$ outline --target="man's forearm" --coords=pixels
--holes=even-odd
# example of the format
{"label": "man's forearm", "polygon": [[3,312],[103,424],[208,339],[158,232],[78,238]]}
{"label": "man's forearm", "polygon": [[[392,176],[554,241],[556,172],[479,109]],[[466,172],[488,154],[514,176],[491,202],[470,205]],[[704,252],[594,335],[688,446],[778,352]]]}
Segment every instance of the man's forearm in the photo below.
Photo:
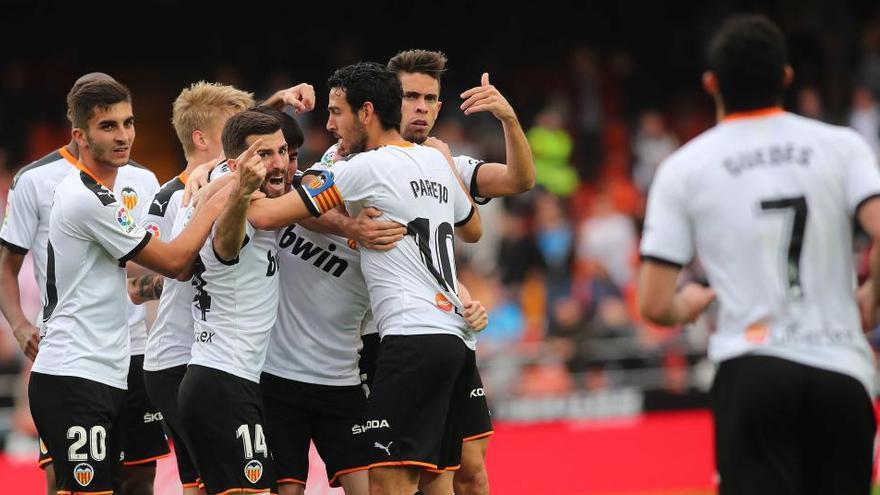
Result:
{"label": "man's forearm", "polygon": [[13,329],[28,321],[21,306],[20,292],[18,282],[18,276],[23,260],[24,256],[12,253],[4,247],[0,249],[0,310]]}
{"label": "man's forearm", "polygon": [[237,257],[243,243],[245,235],[245,226],[247,210],[250,203],[250,194],[243,194],[237,188],[233,193],[234,200],[229,201],[218,219],[213,245],[216,253],[226,262]]}
{"label": "man's forearm", "polygon": [[164,286],[164,278],[162,275],[152,274],[128,279],[128,291],[131,301],[135,304],[142,304],[148,301],[160,299]]}
{"label": "man's forearm", "polygon": [[517,194],[531,189],[535,183],[535,169],[531,150],[524,132],[517,117],[502,122],[505,139],[508,181]]}
{"label": "man's forearm", "polygon": [[355,238],[354,227],[355,220],[344,213],[338,209],[329,211],[320,217],[316,218],[309,218],[302,220],[298,223],[307,229],[314,232],[320,233],[331,234],[351,238]]}

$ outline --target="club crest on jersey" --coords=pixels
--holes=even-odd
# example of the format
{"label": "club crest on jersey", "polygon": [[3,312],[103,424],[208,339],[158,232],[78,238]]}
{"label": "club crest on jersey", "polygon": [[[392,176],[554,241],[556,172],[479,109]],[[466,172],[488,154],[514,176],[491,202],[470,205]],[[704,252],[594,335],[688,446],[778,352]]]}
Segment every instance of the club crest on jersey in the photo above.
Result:
{"label": "club crest on jersey", "polygon": [[80,463],[75,466],[73,472],[74,478],[80,486],[85,487],[90,484],[94,477],[94,470],[92,466],[86,463]]}
{"label": "club crest on jersey", "polygon": [[138,195],[136,191],[130,187],[124,187],[121,194],[123,200],[123,204],[130,210],[134,209],[138,202]]}
{"label": "club crest on jersey", "polygon": [[260,461],[256,460],[251,460],[245,465],[244,472],[245,476],[251,483],[255,483],[260,480],[263,474],[263,467]]}
{"label": "club crest on jersey", "polygon": [[116,215],[116,220],[126,233],[130,233],[134,229],[135,225],[134,221],[129,212],[125,207],[120,207]]}
{"label": "club crest on jersey", "polygon": [[151,235],[157,239],[161,238],[161,231],[158,225],[154,223],[148,223],[145,227],[145,229],[151,233]]}
{"label": "club crest on jersey", "polygon": [[435,296],[435,302],[437,307],[441,310],[445,312],[451,312],[453,308],[452,303],[446,298],[444,294],[438,292]]}

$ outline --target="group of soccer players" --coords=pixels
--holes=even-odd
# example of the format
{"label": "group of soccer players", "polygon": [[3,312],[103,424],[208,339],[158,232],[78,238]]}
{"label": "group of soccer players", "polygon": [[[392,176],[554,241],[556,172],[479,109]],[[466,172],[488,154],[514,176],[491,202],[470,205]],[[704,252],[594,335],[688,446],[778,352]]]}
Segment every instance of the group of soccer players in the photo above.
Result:
{"label": "group of soccer players", "polygon": [[[34,360],[29,389],[30,407],[41,438],[41,465],[46,468],[50,492],[151,494],[156,460],[169,454],[162,421],[173,437],[180,478],[186,494],[304,493],[311,440],[326,464],[330,483],[350,494],[489,493],[483,460],[492,426],[475,359],[475,333],[487,326],[487,312],[456,279],[453,240],[479,241],[482,226],[473,201],[530,190],[535,175],[529,147],[512,107],[484,74],[479,85],[461,94],[463,113],[490,112],[504,125],[507,165],[452,155],[444,143],[428,137],[440,109],[440,79],[447,63],[443,53],[408,49],[385,64],[361,63],[338,69],[329,80],[328,129],[339,140],[316,165],[297,173],[297,150],[305,139],[295,120],[278,109],[288,104],[301,113],[314,108],[315,90],[307,83],[280,91],[257,107],[251,95],[228,85],[199,82],[183,90],[173,104],[173,123],[187,160],[184,172],[160,187],[153,174],[129,159],[135,135],[132,99],[126,87],[106,74],[94,73],[79,78],[67,96],[72,142],[21,170],[13,182],[0,239],[2,307],[27,355]],[[38,330],[21,311],[15,277],[26,252],[32,251],[44,303]],[[158,318],[147,330],[142,302],[159,298]]]}
{"label": "group of soccer players", "polygon": [[[135,123],[128,89],[105,74],[84,75],[70,90],[68,107],[73,128],[70,144],[25,168],[15,177],[0,239],[0,304],[26,354],[35,359],[29,392],[32,412],[45,448],[42,459],[59,493],[151,493],[155,459],[169,452],[158,421],[164,419],[174,438],[180,475],[187,494],[303,493],[310,440],[327,464],[329,480],[351,494],[488,493],[483,458],[491,425],[475,362],[475,333],[487,325],[486,311],[456,279],[453,238],[475,243],[482,233],[474,199],[515,194],[531,188],[535,177],[529,149],[512,108],[484,75],[480,85],[462,93],[464,113],[491,111],[505,129],[507,165],[453,156],[444,144],[428,137],[440,107],[439,86],[446,59],[439,53],[413,49],[396,55],[387,65],[361,63],[339,69],[328,79],[328,128],[339,140],[316,165],[296,175],[296,152],[304,137],[292,119],[274,108],[286,104],[308,112],[316,101],[311,85],[289,87],[255,108],[251,95],[226,85],[199,83],[183,91],[174,103],[173,122],[187,157],[186,171],[160,188],[150,172],[129,161]],[[668,326],[691,322],[717,299],[721,314],[708,351],[719,364],[712,395],[719,488],[722,494],[869,494],[876,424],[872,404],[874,359],[861,329],[874,327],[880,291],[880,249],[871,254],[871,277],[856,291],[852,250],[853,220],[875,241],[880,240],[880,173],[875,155],[854,132],[789,114],[781,109],[782,94],[793,77],[780,29],[761,16],[739,16],[725,23],[710,43],[703,85],[715,101],[720,123],[673,154],[660,168],[650,192],[641,249],[640,310],[645,319]],[[39,332],[21,311],[15,277],[27,250],[33,252],[44,303]],[[699,255],[712,287],[677,283],[681,269]],[[148,333],[137,303],[159,297],[159,316]]]}

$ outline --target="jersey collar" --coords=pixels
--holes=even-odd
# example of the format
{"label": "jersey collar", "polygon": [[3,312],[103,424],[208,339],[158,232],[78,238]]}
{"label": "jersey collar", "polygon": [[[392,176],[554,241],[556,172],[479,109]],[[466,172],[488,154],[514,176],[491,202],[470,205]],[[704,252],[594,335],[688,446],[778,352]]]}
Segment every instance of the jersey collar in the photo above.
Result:
{"label": "jersey collar", "polygon": [[752,110],[732,113],[725,116],[722,120],[722,122],[726,122],[740,120],[750,118],[759,118],[777,115],[785,112],[780,106],[774,106],[772,107],[768,107]]}
{"label": "jersey collar", "polygon": [[97,183],[104,187],[108,190],[112,191],[112,189],[103,182],[96,177],[83,165],[81,161],[77,160],[74,164],[75,167],[92,178]]}
{"label": "jersey collar", "polygon": [[78,159],[75,157],[68,151],[66,146],[63,146],[58,150],[61,155],[72,165],[76,166]]}

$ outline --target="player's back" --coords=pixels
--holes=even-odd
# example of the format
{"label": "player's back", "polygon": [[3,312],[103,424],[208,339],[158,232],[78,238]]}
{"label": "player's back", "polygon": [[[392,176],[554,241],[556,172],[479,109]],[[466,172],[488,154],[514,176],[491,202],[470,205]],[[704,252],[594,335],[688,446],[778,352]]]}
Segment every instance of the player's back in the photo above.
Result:
{"label": "player's back", "polygon": [[[860,202],[874,194],[875,181],[862,179],[877,171],[869,149],[854,132],[779,111],[763,115],[726,120],[674,154],[662,165],[652,191],[654,218],[649,215],[643,254],[684,265],[693,254],[683,247],[676,252],[664,252],[662,245],[694,245],[720,302],[719,326],[710,344],[710,355],[719,361],[748,352],[775,355],[807,364],[847,372],[867,383],[872,379],[870,352],[861,330],[854,294],[855,284],[852,248],[853,218]],[[674,217],[690,219],[687,225],[670,219]]]}
{"label": "player's back", "polygon": [[[430,147],[408,144],[397,146],[387,146],[352,157],[344,165],[352,168],[369,167],[367,173],[357,173],[355,180],[340,176],[340,188],[351,214],[356,215],[364,206],[374,206],[383,212],[384,217],[407,226],[408,235],[395,249],[385,252],[361,250],[362,267],[369,291],[374,314],[382,335],[403,334],[447,333],[459,336],[472,345],[473,341],[461,316],[456,314],[443,286],[457,287],[453,248],[454,226],[468,220],[472,212],[472,205],[461,188],[442,154]],[[361,182],[361,187],[350,182]]]}

